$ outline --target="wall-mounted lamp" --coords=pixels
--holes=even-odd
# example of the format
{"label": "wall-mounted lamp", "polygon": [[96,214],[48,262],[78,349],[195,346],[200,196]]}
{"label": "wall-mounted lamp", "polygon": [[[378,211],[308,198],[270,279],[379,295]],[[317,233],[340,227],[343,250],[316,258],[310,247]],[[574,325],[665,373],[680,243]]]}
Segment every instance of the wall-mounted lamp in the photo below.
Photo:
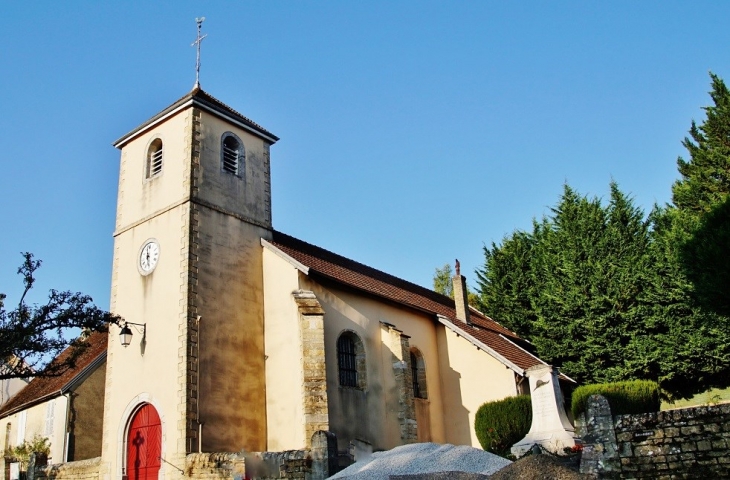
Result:
{"label": "wall-mounted lamp", "polygon": [[130,345],[133,334],[132,330],[129,327],[130,325],[134,327],[138,332],[142,334],[142,342],[144,342],[146,337],[146,324],[138,324],[121,320],[119,324],[121,329],[119,335],[122,346],[126,347]]}

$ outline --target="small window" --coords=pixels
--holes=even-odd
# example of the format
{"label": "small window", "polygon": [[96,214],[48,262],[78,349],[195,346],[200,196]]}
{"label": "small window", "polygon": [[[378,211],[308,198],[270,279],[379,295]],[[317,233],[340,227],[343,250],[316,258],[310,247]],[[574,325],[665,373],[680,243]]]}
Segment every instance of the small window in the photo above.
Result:
{"label": "small window", "polygon": [[152,178],[158,175],[162,172],[163,160],[163,144],[161,139],[157,138],[150,145],[147,152],[146,171],[146,178]]}
{"label": "small window", "polygon": [[339,384],[344,387],[351,387],[364,389],[366,385],[366,369],[364,348],[362,342],[358,336],[352,332],[346,331],[341,334],[337,342],[337,348],[339,379]]}
{"label": "small window", "polygon": [[425,366],[421,352],[416,348],[412,348],[410,352],[410,357],[412,380],[414,398],[427,399],[427,390]]}
{"label": "small window", "polygon": [[351,335],[342,335],[338,341],[338,356],[339,372],[340,386],[357,387],[357,376],[356,359],[354,342]]}
{"label": "small window", "polygon": [[240,140],[233,133],[227,132],[222,138],[221,152],[222,170],[229,173],[239,176],[243,173],[245,156],[243,145]]}

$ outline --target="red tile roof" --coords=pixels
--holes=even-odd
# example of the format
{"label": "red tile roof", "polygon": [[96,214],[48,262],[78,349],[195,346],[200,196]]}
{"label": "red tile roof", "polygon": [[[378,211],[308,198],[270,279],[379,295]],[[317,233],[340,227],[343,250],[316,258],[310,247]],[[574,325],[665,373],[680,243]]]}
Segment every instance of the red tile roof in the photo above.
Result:
{"label": "red tile roof", "polygon": [[[61,395],[67,386],[80,375],[102,355],[106,355],[108,332],[94,332],[86,340],[90,346],[77,358],[75,367],[67,370],[62,375],[51,377],[36,377],[26,386],[6,403],[0,410],[0,418],[29,407],[46,399]],[[61,361],[70,355],[70,351],[67,347],[56,359]]]}
{"label": "red tile roof", "polygon": [[309,269],[309,275],[318,276],[435,316],[449,327],[455,330],[476,345],[480,343],[485,346],[522,373],[531,366],[545,363],[517,344],[521,343],[528,349],[530,345],[512,332],[482,313],[472,308],[470,315],[472,326],[456,319],[455,304],[454,300],[446,296],[344,257],[275,230],[271,244]]}

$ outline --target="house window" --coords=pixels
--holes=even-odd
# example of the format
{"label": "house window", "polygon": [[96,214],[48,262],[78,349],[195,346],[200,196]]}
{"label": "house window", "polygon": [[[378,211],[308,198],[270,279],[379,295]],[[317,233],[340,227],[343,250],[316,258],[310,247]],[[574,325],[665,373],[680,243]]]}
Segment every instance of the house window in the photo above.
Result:
{"label": "house window", "polygon": [[366,368],[364,347],[361,340],[354,332],[346,331],[341,334],[337,342],[337,348],[339,379],[340,386],[347,387],[352,387],[362,389],[366,388]]}
{"label": "house window", "polygon": [[414,398],[427,399],[427,390],[425,366],[422,354],[418,349],[412,348],[410,352],[410,357],[413,391]]}
{"label": "house window", "polygon": [[222,136],[221,155],[221,162],[222,170],[235,175],[240,176],[244,170],[245,151],[242,143],[239,138],[232,133],[228,132]]}
{"label": "house window", "polygon": [[157,138],[150,145],[147,152],[146,167],[146,178],[152,178],[158,175],[162,172],[163,160],[163,144],[161,139]]}
{"label": "house window", "polygon": [[5,450],[7,450],[11,448],[10,440],[12,424],[10,422],[6,424],[5,441]]}

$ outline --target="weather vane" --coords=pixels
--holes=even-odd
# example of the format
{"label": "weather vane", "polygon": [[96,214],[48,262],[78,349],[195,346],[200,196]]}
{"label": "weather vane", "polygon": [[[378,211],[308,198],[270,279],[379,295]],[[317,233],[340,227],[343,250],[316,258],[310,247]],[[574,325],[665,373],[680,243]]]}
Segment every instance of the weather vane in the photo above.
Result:
{"label": "weather vane", "polygon": [[195,41],[190,46],[197,46],[196,74],[196,80],[194,88],[199,88],[200,86],[199,80],[200,64],[200,53],[202,40],[208,35],[206,34],[201,36],[201,30],[202,24],[206,17],[195,18],[197,25],[197,37]]}

